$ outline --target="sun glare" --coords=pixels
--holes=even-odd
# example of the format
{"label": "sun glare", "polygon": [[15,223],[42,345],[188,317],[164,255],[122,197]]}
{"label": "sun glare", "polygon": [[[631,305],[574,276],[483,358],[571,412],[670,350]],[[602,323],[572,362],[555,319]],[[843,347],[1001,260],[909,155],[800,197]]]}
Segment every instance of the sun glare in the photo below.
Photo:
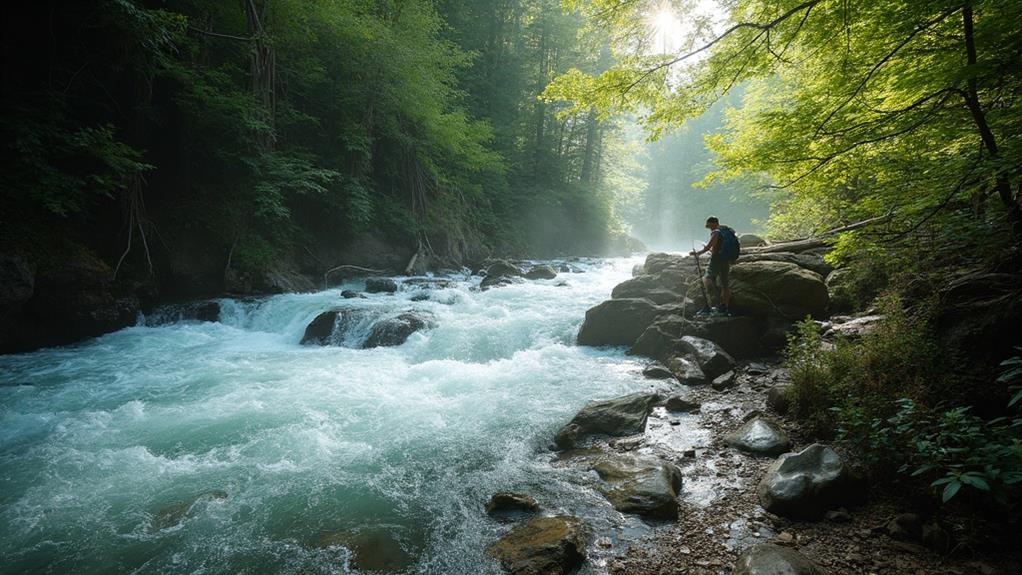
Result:
{"label": "sun glare", "polygon": [[657,53],[667,53],[675,51],[680,45],[683,39],[683,25],[675,12],[670,5],[663,4],[651,15],[650,24],[653,35],[653,51]]}

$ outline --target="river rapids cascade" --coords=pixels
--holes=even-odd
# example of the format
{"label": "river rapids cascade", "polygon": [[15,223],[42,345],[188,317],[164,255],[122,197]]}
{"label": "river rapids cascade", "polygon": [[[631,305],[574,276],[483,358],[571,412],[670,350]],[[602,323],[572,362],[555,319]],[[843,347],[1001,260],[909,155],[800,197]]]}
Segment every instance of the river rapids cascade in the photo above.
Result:
{"label": "river rapids cascade", "polygon": [[[346,299],[340,293],[365,287],[357,281],[313,294],[289,294],[254,300],[220,300],[218,321],[180,320],[170,313],[141,318],[138,325],[78,345],[0,357],[2,456],[0,460],[0,546],[5,572],[148,573],[353,573],[363,571],[450,574],[501,573],[500,567],[484,550],[508,528],[486,515],[484,505],[492,493],[504,490],[529,492],[547,509],[579,515],[618,540],[640,528],[638,520],[621,516],[593,488],[585,471],[559,465],[549,448],[554,433],[588,401],[650,389],[639,362],[619,348],[584,348],[573,344],[586,310],[608,297],[640,259],[576,261],[577,272],[480,291],[478,276],[452,276],[448,285],[397,278],[398,293]],[[435,323],[398,346],[360,349],[374,320],[411,311],[428,314]],[[331,308],[358,312],[333,346],[299,345],[306,327],[319,314]],[[596,572],[598,562],[589,562],[582,572]]]}

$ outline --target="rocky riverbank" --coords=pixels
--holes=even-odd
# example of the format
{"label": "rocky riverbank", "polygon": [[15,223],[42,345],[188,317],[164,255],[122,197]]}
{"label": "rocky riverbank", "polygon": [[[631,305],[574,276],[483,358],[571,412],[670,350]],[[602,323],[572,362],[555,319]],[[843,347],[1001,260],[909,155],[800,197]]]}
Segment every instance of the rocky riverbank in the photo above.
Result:
{"label": "rocky riverbank", "polygon": [[655,253],[633,271],[633,278],[615,287],[611,299],[589,310],[578,336],[579,344],[628,346],[629,353],[650,359],[643,373],[651,380],[651,391],[589,403],[554,436],[551,447],[564,464],[590,470],[598,476],[597,489],[620,513],[640,516],[663,527],[646,543],[607,553],[613,542],[593,531],[585,540],[585,518],[549,516],[534,508],[489,550],[510,573],[568,573],[580,566],[588,545],[592,565],[615,575],[691,574],[1019,573],[1019,553],[1012,547],[998,547],[1012,538],[993,528],[950,516],[925,517],[915,513],[916,503],[864,483],[854,455],[834,446],[809,443],[796,421],[786,418],[791,383],[777,355],[793,322],[807,315],[817,318],[830,337],[855,337],[869,330],[877,316],[828,316],[830,299],[829,268],[818,254],[767,253],[741,262],[733,268],[735,317],[695,318],[691,311],[702,306],[693,259]]}

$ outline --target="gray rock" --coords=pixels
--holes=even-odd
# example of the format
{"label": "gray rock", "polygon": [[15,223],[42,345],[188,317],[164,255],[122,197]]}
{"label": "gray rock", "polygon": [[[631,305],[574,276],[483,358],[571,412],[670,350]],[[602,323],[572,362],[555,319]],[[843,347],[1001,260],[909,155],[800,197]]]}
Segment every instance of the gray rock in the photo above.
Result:
{"label": "gray rock", "polygon": [[520,515],[531,514],[539,511],[540,507],[534,498],[526,494],[502,491],[495,493],[487,503],[485,507],[487,513],[492,516],[496,516],[502,518],[514,518]]}
{"label": "gray rock", "polygon": [[711,386],[714,390],[721,391],[732,388],[736,383],[736,373],[733,371],[729,371],[713,379]]}
{"label": "gray rock", "polygon": [[642,372],[643,376],[652,379],[665,379],[674,377],[673,373],[665,366],[658,362],[654,362],[645,367]]}
{"label": "gray rock", "polygon": [[656,274],[644,274],[625,281],[617,285],[612,291],[612,298],[618,299],[637,298],[647,298],[659,304],[683,301],[687,283],[696,276],[689,277],[671,270],[666,270]]}
{"label": "gray rock", "polygon": [[774,456],[789,451],[791,444],[789,437],[776,423],[761,417],[756,417],[744,423],[739,429],[725,435],[725,442],[729,445],[742,451],[756,455]]}
{"label": "gray rock", "polygon": [[774,385],[769,388],[767,392],[766,403],[774,411],[780,415],[788,414],[791,404],[793,388],[791,383],[783,382]]}
{"label": "gray rock", "polygon": [[682,477],[679,469],[674,465],[655,458],[626,455],[616,455],[603,458],[594,464],[593,468],[608,486],[600,490],[618,511],[637,514],[647,517],[663,519],[676,519],[678,512],[677,495],[682,483]]}
{"label": "gray rock", "polygon": [[503,568],[513,575],[566,575],[581,566],[585,558],[585,536],[582,523],[578,518],[567,516],[555,516],[553,517],[535,517],[515,527],[487,549],[488,554],[498,560]]}
{"label": "gray rock", "polygon": [[557,271],[552,267],[548,265],[540,265],[532,267],[524,276],[528,280],[545,279],[554,279],[557,275]]}
{"label": "gray rock", "polygon": [[[829,295],[821,275],[792,263],[777,261],[748,261],[740,260],[731,269],[732,308],[741,314],[759,317],[777,316],[797,321],[807,315],[821,317],[825,315],[829,302]],[[686,295],[700,306],[704,302],[699,285],[691,285]]]}
{"label": "gray rock", "polygon": [[735,360],[719,346],[710,340],[690,335],[680,337],[679,348],[693,355],[707,379],[713,379],[733,369],[735,365]]}
{"label": "gray rock", "polygon": [[695,360],[687,356],[675,356],[666,360],[666,364],[676,379],[683,385],[701,385],[707,383],[707,378]]}
{"label": "gray rock", "polygon": [[826,572],[804,556],[790,548],[768,543],[760,543],[745,550],[739,557],[734,568],[733,575],[826,575]]}
{"label": "gray rock", "polygon": [[732,317],[713,317],[690,320],[677,313],[668,313],[667,306],[663,306],[653,322],[642,333],[629,350],[629,354],[661,359],[671,355],[679,351],[679,340],[684,336],[694,336],[714,342],[733,357],[749,357],[760,353],[760,337],[763,330],[761,322],[751,317],[738,316]]}
{"label": "gray rock", "polygon": [[411,334],[421,330],[432,328],[435,324],[432,316],[422,312],[405,312],[395,317],[382,319],[376,322],[372,327],[368,337],[361,347],[365,349],[381,347],[397,346],[403,344]]}
{"label": "gray rock", "polygon": [[352,290],[343,290],[341,293],[342,298],[346,299],[350,299],[365,298],[364,295]]}
{"label": "gray rock", "polygon": [[738,238],[742,248],[757,247],[767,245],[766,239],[756,234],[747,233],[745,234],[741,234]]}
{"label": "gray rock", "polygon": [[682,396],[670,396],[663,405],[668,411],[677,412],[693,412],[698,411],[702,408],[700,403],[686,398]]}
{"label": "gray rock", "polygon": [[320,314],[308,325],[300,342],[303,345],[329,345],[339,316],[341,312],[338,310],[331,310]]}
{"label": "gray rock", "polygon": [[772,261],[795,264],[803,268],[816,273],[823,277],[828,277],[834,270],[833,266],[827,263],[821,255],[817,254],[806,253],[774,252],[775,253],[757,254],[750,253],[742,255],[739,261],[743,263],[751,262]]}
{"label": "gray rock", "polygon": [[497,277],[501,276],[508,277],[519,277],[523,275],[521,268],[508,261],[502,260],[489,265],[486,270],[486,277]]}
{"label": "gray rock", "polygon": [[884,319],[884,315],[867,315],[865,316],[851,318],[846,321],[832,323],[831,328],[825,335],[826,339],[831,340],[839,338],[843,338],[852,340],[860,338],[875,331]]}
{"label": "gray rock", "polygon": [[367,278],[365,282],[366,286],[365,292],[369,293],[395,293],[398,289],[397,283],[393,279],[387,278]]}
{"label": "gray rock", "polygon": [[496,287],[501,287],[524,281],[520,277],[516,276],[498,275],[491,275],[487,274],[480,283],[480,288],[485,291],[485,290]]}
{"label": "gray rock", "polygon": [[569,449],[585,438],[596,435],[621,436],[644,432],[649,413],[660,397],[655,393],[636,393],[608,400],[590,402],[579,411],[570,422],[561,429],[555,437],[555,443],[560,450]]}
{"label": "gray rock", "polygon": [[800,452],[785,454],[767,468],[765,475],[758,486],[758,495],[760,503],[768,512],[793,519],[819,519],[830,509],[860,502],[864,494],[861,483],[852,474],[832,448],[814,443]]}
{"label": "gray rock", "polygon": [[641,298],[633,299],[616,299],[608,300],[588,310],[577,337],[578,344],[590,346],[613,345],[631,346],[662,311],[653,301]]}

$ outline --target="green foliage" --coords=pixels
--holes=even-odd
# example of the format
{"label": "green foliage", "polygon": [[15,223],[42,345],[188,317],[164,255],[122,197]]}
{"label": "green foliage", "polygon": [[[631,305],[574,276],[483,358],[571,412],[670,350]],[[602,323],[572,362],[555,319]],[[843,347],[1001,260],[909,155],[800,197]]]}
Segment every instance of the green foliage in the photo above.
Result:
{"label": "green foliage", "polygon": [[1006,360],[1000,383],[1006,383],[1013,395],[1009,405],[1014,414],[987,420],[973,414],[970,406],[947,407],[950,387],[957,384],[945,376],[939,351],[931,344],[924,318],[909,318],[893,298],[880,302],[888,317],[876,331],[855,342],[839,341],[830,349],[823,344],[817,324],[810,319],[799,323],[786,351],[786,364],[793,382],[793,412],[814,434],[847,442],[862,458],[873,475],[885,481],[895,477],[933,490],[945,504],[963,489],[1005,505],[1014,505],[1019,494],[1018,486],[1022,481],[1022,415],[1018,411],[1022,357]]}

